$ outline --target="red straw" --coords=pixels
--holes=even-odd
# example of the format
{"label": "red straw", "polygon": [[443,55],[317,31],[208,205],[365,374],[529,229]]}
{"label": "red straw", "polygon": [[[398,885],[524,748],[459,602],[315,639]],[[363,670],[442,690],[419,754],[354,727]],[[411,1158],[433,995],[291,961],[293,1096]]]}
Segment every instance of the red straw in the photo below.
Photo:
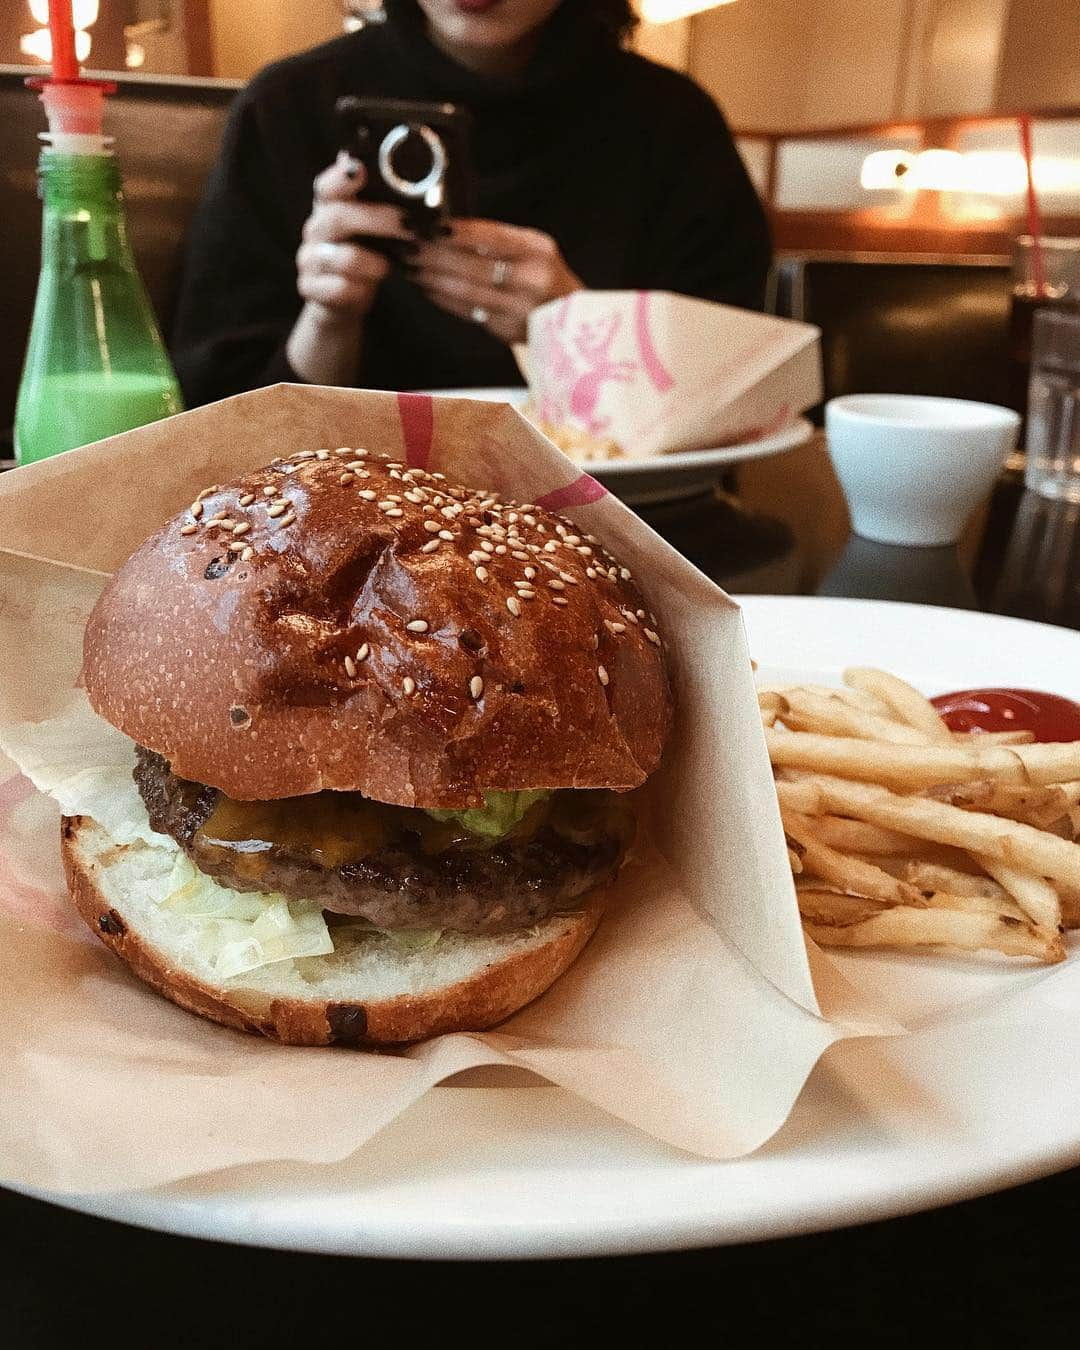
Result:
{"label": "red straw", "polygon": [[49,21],[52,49],[52,77],[53,81],[70,82],[79,80],[80,72],[75,50],[71,0],[49,0]]}
{"label": "red straw", "polygon": [[1034,184],[1032,127],[1030,116],[1022,115],[1018,120],[1021,143],[1026,169],[1027,216],[1028,232],[1032,241],[1032,265],[1037,298],[1044,296],[1047,290],[1042,241],[1042,223]]}

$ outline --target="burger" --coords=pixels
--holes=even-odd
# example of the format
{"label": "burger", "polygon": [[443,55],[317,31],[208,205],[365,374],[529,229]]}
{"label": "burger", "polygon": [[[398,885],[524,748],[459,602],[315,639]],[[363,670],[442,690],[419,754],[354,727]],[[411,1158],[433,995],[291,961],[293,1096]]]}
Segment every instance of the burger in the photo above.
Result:
{"label": "burger", "polygon": [[63,818],[62,845],[69,888],[82,917],[135,974],[179,1005],[225,1025],[295,1044],[391,1045],[498,1023],[542,993],[573,962],[593,932],[635,834],[633,795],[659,762],[673,715],[662,637],[629,570],[567,519],[359,449],[301,451],[227,485],[212,485],[140,547],[109,581],[86,626],[83,679],[93,709],[133,742],[133,777],[151,845],[120,843],[89,815]]}

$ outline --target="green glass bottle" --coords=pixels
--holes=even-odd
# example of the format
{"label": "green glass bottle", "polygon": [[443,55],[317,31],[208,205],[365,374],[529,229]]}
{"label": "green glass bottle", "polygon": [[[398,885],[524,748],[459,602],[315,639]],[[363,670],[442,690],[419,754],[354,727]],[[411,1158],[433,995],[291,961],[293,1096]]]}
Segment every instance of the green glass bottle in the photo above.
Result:
{"label": "green glass bottle", "polygon": [[22,465],[182,411],[181,393],[129,245],[119,169],[111,153],[69,153],[46,147],[39,158],[40,190],[44,205],[41,273],[16,410],[15,439],[17,461]]}

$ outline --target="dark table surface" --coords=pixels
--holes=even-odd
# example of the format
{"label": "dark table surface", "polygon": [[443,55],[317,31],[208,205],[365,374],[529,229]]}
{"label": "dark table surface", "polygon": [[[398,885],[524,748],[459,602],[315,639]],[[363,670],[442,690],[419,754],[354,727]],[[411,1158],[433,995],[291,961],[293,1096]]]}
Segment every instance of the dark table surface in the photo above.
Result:
{"label": "dark table surface", "polygon": [[[150,1347],[288,1347],[348,1342],[428,1346],[447,1338],[530,1347],[618,1343],[773,1343],[900,1345],[936,1332],[970,1345],[1028,1346],[1050,1337],[1075,1337],[1080,1321],[1080,1293],[1071,1258],[1080,1221],[1080,1168],[980,1199],[864,1227],[742,1246],[649,1256],[524,1263],[420,1263],[312,1256],[228,1246],[144,1231],[70,1212],[0,1189],[0,1343],[13,1349],[75,1346],[95,1327],[111,1345]],[[1080,507],[1045,503],[1006,483],[996,497],[986,538],[974,569],[964,568],[956,549],[901,549],[852,538],[817,587],[818,593],[978,607],[1080,628]],[[754,522],[724,498],[716,512],[701,502],[652,520],[717,577],[782,575],[792,536],[774,521]]]}

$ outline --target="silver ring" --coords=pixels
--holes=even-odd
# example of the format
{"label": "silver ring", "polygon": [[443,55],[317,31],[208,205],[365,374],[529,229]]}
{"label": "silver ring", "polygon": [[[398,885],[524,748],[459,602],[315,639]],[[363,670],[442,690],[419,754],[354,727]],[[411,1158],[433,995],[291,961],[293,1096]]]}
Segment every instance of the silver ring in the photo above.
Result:
{"label": "silver ring", "polygon": [[510,262],[504,259],[499,258],[494,261],[492,271],[492,283],[495,288],[502,288],[507,284],[511,274],[512,266]]}
{"label": "silver ring", "polygon": [[483,306],[478,305],[473,307],[470,313],[470,319],[475,323],[481,326],[486,325],[490,317],[489,311]]}

